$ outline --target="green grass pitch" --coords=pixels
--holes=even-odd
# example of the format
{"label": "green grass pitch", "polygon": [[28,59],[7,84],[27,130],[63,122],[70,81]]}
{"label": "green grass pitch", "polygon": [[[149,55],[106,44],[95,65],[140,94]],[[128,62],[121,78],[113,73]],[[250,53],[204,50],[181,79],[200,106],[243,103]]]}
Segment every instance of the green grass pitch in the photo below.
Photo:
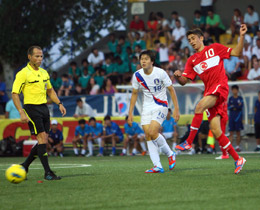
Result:
{"label": "green grass pitch", "polygon": [[[79,157],[50,157],[49,160],[51,166],[58,175],[62,176],[62,180],[58,181],[45,181],[43,178],[43,170],[38,159],[31,166],[28,176],[28,180],[18,184],[11,184],[5,179],[4,170],[10,165],[14,163],[20,163],[25,158],[0,158],[0,196],[1,200],[0,205],[0,209],[10,209],[21,210],[19,209],[34,210],[49,209],[53,210],[60,209],[121,209],[145,209],[188,209],[222,209],[259,209],[260,193],[260,167],[259,154],[245,154],[247,162],[239,176],[234,174],[234,164],[232,159],[226,160],[215,160],[215,155],[203,155],[189,156],[185,155],[177,156],[177,164],[173,171],[169,172],[167,157],[161,155],[161,160],[165,170],[165,174],[145,174],[144,171],[152,166],[149,156],[123,157],[104,157],[100,158],[96,157],[91,158]],[[44,183],[37,183],[40,179]]]}

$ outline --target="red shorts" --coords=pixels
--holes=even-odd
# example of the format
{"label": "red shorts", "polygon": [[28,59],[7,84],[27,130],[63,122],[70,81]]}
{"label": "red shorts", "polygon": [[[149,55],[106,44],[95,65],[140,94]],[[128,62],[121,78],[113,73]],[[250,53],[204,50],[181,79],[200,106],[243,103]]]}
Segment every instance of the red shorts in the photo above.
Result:
{"label": "red shorts", "polygon": [[[212,91],[208,91],[205,95],[214,95],[218,97],[218,98],[215,105],[211,108],[208,109],[208,120],[211,121],[215,116],[220,115],[222,119],[221,121],[225,121],[225,123],[228,119],[227,108],[227,102],[228,94],[229,90],[228,85],[222,86],[223,85],[219,85],[213,89],[212,87]],[[223,124],[222,122],[221,124]]]}

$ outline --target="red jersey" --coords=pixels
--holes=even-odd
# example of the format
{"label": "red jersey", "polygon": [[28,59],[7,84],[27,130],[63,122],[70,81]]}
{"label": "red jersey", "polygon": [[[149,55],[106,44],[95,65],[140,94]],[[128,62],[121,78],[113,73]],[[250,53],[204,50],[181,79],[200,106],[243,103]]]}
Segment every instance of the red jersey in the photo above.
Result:
{"label": "red jersey", "polygon": [[223,63],[223,59],[229,59],[232,49],[217,43],[215,43],[209,46],[205,46],[201,52],[196,53],[189,58],[186,64],[185,69],[182,75],[192,80],[198,75],[203,82],[205,87],[204,95],[214,94],[216,91],[220,91],[223,87],[226,91],[225,92],[225,98],[228,96],[228,79],[225,73],[224,65]]}
{"label": "red jersey", "polygon": [[145,31],[145,25],[143,21],[144,20],[140,20],[137,22],[136,23],[133,19],[130,24],[130,29],[134,29],[138,31]]}

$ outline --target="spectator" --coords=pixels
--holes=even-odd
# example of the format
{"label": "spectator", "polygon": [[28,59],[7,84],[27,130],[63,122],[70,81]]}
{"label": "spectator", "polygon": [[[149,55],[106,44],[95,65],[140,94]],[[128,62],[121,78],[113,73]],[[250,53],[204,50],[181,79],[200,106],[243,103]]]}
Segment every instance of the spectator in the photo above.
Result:
{"label": "spectator", "polygon": [[116,63],[115,67],[115,71],[118,75],[118,83],[121,84],[125,82],[125,78],[128,76],[129,70],[129,66],[127,62],[123,62],[121,58],[119,56],[115,58],[117,63]]}
{"label": "spectator", "polygon": [[87,85],[91,77],[88,73],[88,72],[87,68],[84,68],[82,76],[79,78],[78,84],[80,85],[82,92],[85,92],[87,87]]}
{"label": "spectator", "polygon": [[199,10],[195,10],[194,14],[193,23],[193,27],[191,28],[200,28],[203,32],[205,29],[206,20],[205,16],[202,16],[200,11]]}
{"label": "spectator", "polygon": [[239,87],[237,85],[233,85],[231,88],[233,96],[230,97],[228,101],[229,119],[229,133],[230,131],[229,139],[232,144],[233,140],[233,136],[235,131],[236,133],[236,146],[235,150],[238,152],[242,151],[241,150],[239,146],[240,146],[241,139],[240,132],[243,128],[242,118],[243,112],[243,108],[244,104],[243,99],[242,97],[238,95],[239,91]]}
{"label": "spectator", "polygon": [[142,49],[140,45],[136,45],[135,48],[134,52],[134,56],[135,56],[139,58],[139,56],[142,51]]}
{"label": "spectator", "polygon": [[171,39],[171,37],[170,30],[171,30],[169,21],[165,18],[164,17],[163,13],[161,12],[157,12],[157,16],[159,32],[160,33],[159,36],[163,35],[165,37],[166,41],[166,46]]}
{"label": "spectator", "polygon": [[173,71],[178,70],[176,69],[183,71],[184,69],[185,64],[183,62],[180,54],[178,54],[177,53],[176,58],[171,64],[173,67]]}
{"label": "spectator", "polygon": [[256,55],[252,55],[251,59],[248,66],[250,66],[248,68],[249,70],[253,68],[255,62],[259,63],[258,62],[258,60]]}
{"label": "spectator", "polygon": [[70,63],[69,74],[70,79],[73,79],[75,85],[76,83],[77,85],[78,79],[81,75],[81,71],[79,67],[78,67],[76,62],[74,61],[73,61]]}
{"label": "spectator", "polygon": [[164,69],[167,67],[165,66],[169,64],[169,62],[168,49],[165,45],[161,43],[160,46],[159,50],[159,54],[160,58],[159,56],[160,63],[162,68]]}
{"label": "spectator", "polygon": [[256,55],[258,60],[260,60],[260,39],[257,39],[256,42],[256,46],[252,48],[252,55]]}
{"label": "spectator", "polygon": [[132,154],[130,155],[135,156],[137,152],[138,141],[139,142],[143,151],[141,155],[145,155],[147,151],[145,141],[145,136],[144,132],[136,122],[133,122],[131,127],[126,120],[128,120],[128,116],[126,116],[125,121],[126,121],[124,125],[125,134],[126,136],[124,140],[124,145],[122,151],[121,156],[125,156],[127,152],[127,148],[130,141],[133,141],[134,145],[133,147]]}
{"label": "spectator", "polygon": [[142,38],[144,38],[146,41],[145,26],[144,21],[140,19],[141,18],[137,15],[135,15],[134,14],[133,19],[130,24],[129,30],[128,37],[132,44],[134,39],[133,37],[135,36],[135,32],[138,32]]}
{"label": "spectator", "polygon": [[253,68],[249,71],[247,78],[249,80],[259,80],[260,78],[260,71],[259,64],[256,60],[253,64]]}
{"label": "spectator", "polygon": [[88,85],[87,83],[86,94],[91,95],[96,95],[98,92],[100,88],[100,86],[98,84],[97,85],[95,80],[94,77],[91,77],[89,80]]}
{"label": "spectator", "polygon": [[63,157],[63,153],[64,149],[63,144],[63,136],[62,132],[58,129],[58,123],[55,119],[51,121],[51,127],[48,138],[47,147],[47,152],[52,155],[57,156],[59,154],[60,157]]}
{"label": "spectator", "polygon": [[116,48],[118,44],[118,40],[117,40],[115,35],[116,34],[112,33],[109,35],[110,41],[108,43],[108,47],[111,52],[114,53],[116,52]]}
{"label": "spectator", "polygon": [[76,113],[72,116],[76,118],[83,117],[94,116],[94,111],[90,105],[86,103],[83,103],[83,102],[79,97],[76,102],[77,104],[75,112]]}
{"label": "spectator", "polygon": [[104,80],[105,76],[105,70],[101,68],[99,68],[98,70],[97,68],[97,73],[94,78],[97,85],[99,85],[99,91],[100,89],[103,85]]}
{"label": "spectator", "polygon": [[242,52],[245,68],[248,69],[249,69],[249,64],[252,57],[252,49],[251,45],[247,42],[247,40],[244,41],[243,54]]}
{"label": "spectator", "polygon": [[118,125],[114,122],[112,122],[110,117],[108,114],[104,119],[104,130],[102,138],[102,145],[100,149],[100,155],[103,156],[103,149],[105,145],[105,143],[112,143],[112,152],[110,156],[114,156],[116,153],[116,143],[119,143],[123,141],[123,134],[121,130]]}
{"label": "spectator", "polygon": [[172,115],[172,111],[169,107],[166,119],[163,121],[162,126],[162,133],[165,138],[166,139],[170,139],[172,142],[172,150],[175,151],[175,148],[177,144],[177,139],[178,135],[177,130],[177,124],[174,119],[171,115]]}
{"label": "spectator", "polygon": [[102,148],[102,142],[103,128],[102,124],[98,123],[94,117],[91,117],[89,120],[89,129],[88,144],[88,148],[89,152],[86,156],[86,157],[90,157],[93,156],[93,142],[98,144],[99,146],[100,153],[96,156],[103,156],[102,154],[103,152],[101,148]]}
{"label": "spectator", "polygon": [[137,67],[139,63],[138,58],[135,56],[133,56],[130,64],[131,72],[133,73],[137,71]]}
{"label": "spectator", "polygon": [[78,121],[78,125],[75,130],[75,136],[74,136],[72,141],[74,153],[77,157],[79,155],[78,148],[78,144],[83,144],[83,147],[81,151],[81,156],[85,156],[86,152],[87,143],[87,139],[90,131],[89,127],[84,119],[82,119]]}
{"label": "spectator", "polygon": [[255,130],[256,145],[257,144],[255,151],[258,152],[260,151],[260,90],[258,93],[258,98],[255,103],[254,112],[255,113],[254,118],[255,126],[254,124]]}
{"label": "spectator", "polygon": [[185,47],[183,51],[183,56],[182,56],[184,63],[186,63],[188,59],[191,55],[191,53],[189,47]]}
{"label": "spectator", "polygon": [[177,51],[173,48],[171,46],[168,50],[168,54],[169,62],[172,63],[175,59],[175,55],[176,57]]}
{"label": "spectator", "polygon": [[259,16],[257,12],[255,11],[253,6],[251,5],[250,4],[247,8],[247,13],[245,13],[244,18],[244,22],[247,26],[248,30],[248,32],[254,33],[252,34],[256,35],[256,32],[259,28]]}
{"label": "spectator", "polygon": [[241,64],[239,58],[234,56],[230,56],[230,58],[228,59],[224,59],[224,67],[226,71],[226,74],[231,81],[236,81],[237,78],[241,76],[242,76],[240,65]]}
{"label": "spectator", "polygon": [[214,1],[217,1],[215,0],[202,0],[200,1],[201,11],[202,14],[205,18],[208,14],[208,11],[211,10],[213,10],[213,5]]}
{"label": "spectator", "polygon": [[146,42],[145,41],[141,39],[140,34],[139,32],[135,32],[135,39],[132,46],[133,52],[135,50],[135,46],[139,45],[140,46],[142,50],[146,49]]}
{"label": "spectator", "polygon": [[113,85],[110,79],[111,78],[106,78],[104,81],[102,89],[102,94],[113,94],[117,92],[117,90]]}
{"label": "spectator", "polygon": [[116,53],[114,55],[115,59],[116,57],[120,57],[123,62],[128,62],[128,55],[126,51],[123,51],[121,45],[118,45],[116,48]]}
{"label": "spectator", "polygon": [[235,34],[239,34],[240,28],[242,23],[243,25],[244,21],[244,20],[240,10],[238,9],[234,9],[234,15],[233,15],[230,27],[231,29],[231,38],[229,42],[226,44],[232,44],[233,42],[233,40],[235,36]]}
{"label": "spectator", "polygon": [[203,42],[205,46],[208,46],[214,43],[214,42],[210,35],[208,31],[206,31],[202,34],[204,34],[204,38]]}
{"label": "spectator", "polygon": [[131,47],[127,47],[126,51],[127,55],[127,63],[129,64],[133,56],[135,56],[133,52]]}
{"label": "spectator", "polygon": [[84,72],[84,69],[86,69],[88,73],[89,76],[90,74],[90,76],[94,74],[95,72],[95,70],[92,65],[90,65],[87,59],[83,59],[82,62],[81,73],[81,77]]}
{"label": "spectator", "polygon": [[218,41],[219,43],[219,36],[224,33],[225,33],[225,27],[222,22],[219,15],[218,14],[214,14],[213,10],[209,10],[208,13],[208,15],[206,19],[206,29],[209,33],[210,35],[214,35],[217,43]]}
{"label": "spectator", "polygon": [[158,22],[156,16],[157,15],[153,12],[150,12],[147,24],[147,38],[149,39],[150,47],[152,47],[153,42],[153,38],[158,39],[158,26],[159,28]]}
{"label": "spectator", "polygon": [[68,74],[63,74],[62,77],[62,84],[58,92],[58,96],[63,96],[61,95],[69,96],[69,94],[70,94],[72,90],[74,85],[73,81],[69,78]]}
{"label": "spectator", "polygon": [[20,115],[14,104],[13,99],[10,99],[7,103],[5,109],[5,118],[8,119],[19,119],[20,117]]}
{"label": "spectator", "polygon": [[174,45],[173,45],[177,51],[179,50],[183,42],[183,41],[186,37],[186,31],[184,27],[182,27],[180,21],[177,19],[175,22],[176,27],[174,29],[172,32],[172,40]]}
{"label": "spectator", "polygon": [[0,114],[4,114],[5,110],[6,104],[8,101],[9,100],[6,92],[6,85],[4,81],[3,83],[1,76],[0,78]]}
{"label": "spectator", "polygon": [[60,77],[58,77],[58,74],[55,70],[54,72],[53,70],[52,75],[50,79],[50,83],[51,81],[52,86],[57,93],[60,88],[62,84],[62,81]]}
{"label": "spectator", "polygon": [[122,52],[126,54],[126,51],[127,47],[131,47],[131,46],[130,42],[125,39],[125,36],[120,36],[119,38],[118,45],[120,45],[122,49]]}
{"label": "spectator", "polygon": [[256,33],[256,36],[254,36],[252,45],[253,45],[254,48],[256,46],[256,42],[259,38],[260,40],[260,31],[259,29]]}
{"label": "spectator", "polygon": [[181,27],[185,28],[185,30],[188,28],[186,24],[186,21],[184,17],[180,16],[179,15],[177,11],[173,11],[171,14],[172,19],[171,24],[171,29],[173,29],[173,31],[176,27],[176,20],[179,20],[180,22]]}
{"label": "spectator", "polygon": [[103,70],[104,68],[107,77],[111,76],[114,71],[114,63],[113,65],[111,56],[107,56],[105,60],[105,62],[102,67]]}
{"label": "spectator", "polygon": [[99,51],[97,48],[93,48],[87,59],[90,64],[95,68],[97,67],[101,67],[103,63],[104,59],[104,55],[103,52]]}

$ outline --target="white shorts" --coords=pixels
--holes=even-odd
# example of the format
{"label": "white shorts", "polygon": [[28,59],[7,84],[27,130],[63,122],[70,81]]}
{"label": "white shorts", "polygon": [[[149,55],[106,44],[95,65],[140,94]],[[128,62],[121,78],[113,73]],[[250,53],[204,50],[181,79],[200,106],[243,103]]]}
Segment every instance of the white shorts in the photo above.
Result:
{"label": "white shorts", "polygon": [[148,112],[145,112],[147,113],[141,115],[141,125],[145,125],[150,124],[152,120],[156,121],[161,125],[166,118],[168,112],[168,108],[166,107],[160,107],[162,108],[155,109]]}
{"label": "white shorts", "polygon": [[[139,138],[139,139],[146,136],[145,135],[144,133],[140,133],[140,135],[139,133],[137,137]],[[128,135],[129,138],[131,139],[133,136],[132,135]]]}
{"label": "white shorts", "polygon": [[167,139],[172,138],[174,133],[175,132],[163,132],[163,136]]}

